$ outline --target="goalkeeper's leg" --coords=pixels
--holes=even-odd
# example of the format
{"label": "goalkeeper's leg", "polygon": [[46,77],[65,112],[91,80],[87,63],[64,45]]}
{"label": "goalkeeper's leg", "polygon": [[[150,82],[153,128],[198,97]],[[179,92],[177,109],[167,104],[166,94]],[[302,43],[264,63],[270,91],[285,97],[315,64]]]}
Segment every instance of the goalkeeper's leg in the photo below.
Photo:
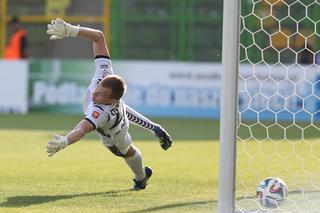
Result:
{"label": "goalkeeper's leg", "polygon": [[134,190],[138,190],[145,189],[146,186],[149,178],[151,177],[152,173],[152,169],[148,167],[144,167],[143,162],[142,155],[138,148],[134,147],[131,142],[131,137],[129,133],[127,133],[123,136],[117,137],[115,142],[115,139],[112,139],[102,136],[101,137],[103,145],[107,147],[114,155],[124,158],[125,161],[128,166],[134,174],[135,176],[133,180],[134,184],[133,188]]}
{"label": "goalkeeper's leg", "polygon": [[[146,188],[147,184],[147,183],[153,172],[151,168],[149,167],[144,167],[143,164],[142,155],[139,149],[138,149],[132,145],[131,144],[130,148],[127,153],[131,152],[130,155],[132,156],[128,157],[124,156],[124,158],[127,164],[131,169],[135,175],[135,178],[133,179],[134,183],[133,189],[136,190],[141,190]],[[131,154],[134,153],[133,155]]]}

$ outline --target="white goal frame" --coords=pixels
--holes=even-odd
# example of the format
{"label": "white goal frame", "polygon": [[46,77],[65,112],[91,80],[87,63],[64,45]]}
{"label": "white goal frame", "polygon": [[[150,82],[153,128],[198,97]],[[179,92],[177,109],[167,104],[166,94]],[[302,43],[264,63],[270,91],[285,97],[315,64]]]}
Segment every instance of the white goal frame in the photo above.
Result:
{"label": "white goal frame", "polygon": [[220,147],[219,154],[220,152],[219,173],[219,185],[218,208],[218,213],[234,213],[235,209],[235,198],[236,158],[237,125],[238,88],[239,58],[239,46],[240,40],[239,36],[240,32],[239,30],[240,16],[240,1],[236,0],[224,0],[223,7],[223,34],[222,57],[222,78],[221,99],[220,134]]}

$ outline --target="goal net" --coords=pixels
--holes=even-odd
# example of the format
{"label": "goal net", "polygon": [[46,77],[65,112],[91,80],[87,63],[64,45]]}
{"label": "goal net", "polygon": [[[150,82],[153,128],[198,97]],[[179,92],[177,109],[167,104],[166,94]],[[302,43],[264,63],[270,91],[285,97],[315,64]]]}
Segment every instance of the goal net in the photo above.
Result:
{"label": "goal net", "polygon": [[[318,57],[320,48],[320,0],[241,0],[240,33],[240,59],[238,89],[238,128],[237,145],[235,207],[238,212],[289,212],[293,213],[320,212],[320,69]],[[260,181],[268,177],[278,177],[286,182],[288,189],[288,196],[285,202],[274,208],[267,208],[261,205],[256,196],[256,189]]]}

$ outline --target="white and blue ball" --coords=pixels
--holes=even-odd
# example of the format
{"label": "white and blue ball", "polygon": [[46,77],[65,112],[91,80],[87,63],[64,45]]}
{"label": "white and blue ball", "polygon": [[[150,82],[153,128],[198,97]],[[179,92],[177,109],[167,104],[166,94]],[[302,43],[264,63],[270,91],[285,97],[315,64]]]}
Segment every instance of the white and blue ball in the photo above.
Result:
{"label": "white and blue ball", "polygon": [[273,177],[270,177],[266,178],[262,181],[259,184],[256,191],[257,193],[257,197],[259,200],[262,206],[269,208],[276,208],[278,207],[286,200],[288,192],[287,187],[284,181],[279,178]]}

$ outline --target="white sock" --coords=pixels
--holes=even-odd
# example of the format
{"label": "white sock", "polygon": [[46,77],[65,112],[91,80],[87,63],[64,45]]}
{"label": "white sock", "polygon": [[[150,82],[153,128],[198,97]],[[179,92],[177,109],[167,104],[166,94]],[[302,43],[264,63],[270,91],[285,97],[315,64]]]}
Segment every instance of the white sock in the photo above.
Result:
{"label": "white sock", "polygon": [[134,155],[130,157],[126,158],[124,158],[126,162],[135,175],[135,180],[139,181],[143,180],[146,176],[143,164],[142,157],[142,156],[139,150],[136,147],[136,151]]}

